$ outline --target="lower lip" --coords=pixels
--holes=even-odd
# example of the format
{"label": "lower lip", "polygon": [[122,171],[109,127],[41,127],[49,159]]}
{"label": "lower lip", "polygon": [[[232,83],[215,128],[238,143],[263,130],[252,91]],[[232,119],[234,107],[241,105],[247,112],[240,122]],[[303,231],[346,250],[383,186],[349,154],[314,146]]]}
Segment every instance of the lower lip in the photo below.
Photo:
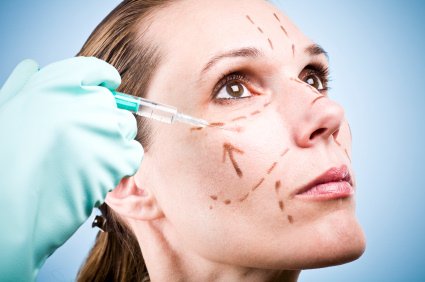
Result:
{"label": "lower lip", "polygon": [[304,199],[319,200],[330,200],[351,197],[354,193],[354,189],[349,182],[345,181],[338,182],[330,182],[322,184],[317,185],[306,191],[300,194],[298,194],[295,196]]}

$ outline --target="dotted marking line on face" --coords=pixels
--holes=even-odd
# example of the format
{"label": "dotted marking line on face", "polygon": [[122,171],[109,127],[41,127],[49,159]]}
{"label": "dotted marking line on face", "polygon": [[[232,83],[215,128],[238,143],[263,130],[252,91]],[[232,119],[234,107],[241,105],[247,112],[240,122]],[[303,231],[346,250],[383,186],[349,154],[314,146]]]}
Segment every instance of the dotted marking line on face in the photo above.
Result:
{"label": "dotted marking line on face", "polygon": [[234,118],[230,121],[236,121],[240,120],[247,119],[247,116],[240,116],[235,118]]}
{"label": "dotted marking line on face", "polygon": [[263,178],[261,178],[259,182],[252,188],[252,191],[254,191],[261,186],[261,185],[265,180],[264,176]]}
{"label": "dotted marking line on face", "polygon": [[242,202],[247,199],[250,193],[249,191],[248,193],[247,193],[242,197],[238,199],[240,201],[238,202]]}
{"label": "dotted marking line on face", "polygon": [[272,102],[270,101],[266,103],[262,106],[265,108],[269,106]]}
{"label": "dotted marking line on face", "polygon": [[[348,152],[347,148],[344,148],[344,151],[346,155],[350,162],[352,162],[350,155]],[[338,141],[336,137],[334,135],[334,140],[337,145],[342,148],[343,148],[342,144]],[[347,122],[348,127],[350,136],[351,139],[351,131],[349,123]]]}
{"label": "dotted marking line on face", "polygon": [[282,157],[286,155],[289,151],[289,148],[285,149],[281,154],[280,157]]}
{"label": "dotted marking line on face", "polygon": [[289,36],[287,31],[281,23],[281,21],[277,14],[275,13],[273,13],[274,17],[277,21],[279,24],[279,26],[281,30],[285,35],[286,37],[290,37]]}
{"label": "dotted marking line on face", "polygon": [[[222,202],[227,205],[228,205],[233,202],[244,202],[253,193],[250,193],[255,191],[265,182],[266,178],[265,176],[261,178],[260,178],[258,182],[245,194],[243,196],[239,197],[232,201],[232,200],[227,198],[223,201]],[[227,149],[224,150],[223,160],[224,159],[225,161],[226,152],[229,152],[229,149],[230,148],[237,150],[240,152],[244,152],[243,151],[239,149],[228,143],[223,144]],[[282,185],[280,180],[279,180],[275,182],[275,188],[276,196],[278,196],[281,185]],[[267,174],[270,174],[273,169],[277,166],[278,162],[277,161],[272,164],[272,166],[267,170]],[[280,155],[281,158],[286,155],[289,151],[289,148],[286,148]],[[213,201],[217,201],[219,196],[215,195],[210,195],[210,197]],[[230,153],[229,153],[229,157],[230,157]],[[282,200],[282,204],[283,206],[283,202]]]}
{"label": "dotted marking line on face", "polygon": [[306,84],[297,78],[289,77],[290,80],[296,82],[300,84],[304,84],[302,85]]}
{"label": "dotted marking line on face", "polygon": [[246,18],[249,20],[251,24],[255,25],[255,23],[248,14],[247,16],[246,14]]}
{"label": "dotted marking line on face", "polygon": [[295,56],[295,46],[296,45],[292,44],[292,52],[294,58]]}
{"label": "dotted marking line on face", "polygon": [[281,181],[279,180],[275,182],[275,191],[278,196],[279,192],[281,185]]}
{"label": "dotted marking line on face", "polygon": [[318,91],[318,89],[307,83],[305,83],[306,86],[317,95],[322,96],[326,96],[322,94]]}
{"label": "dotted marking line on face", "polygon": [[350,135],[350,139],[352,139],[352,133],[350,124],[347,122],[347,123],[349,130]]}
{"label": "dotted marking line on face", "polygon": [[277,164],[277,162],[274,162],[271,167],[267,170],[267,174],[270,174],[276,166]]}
{"label": "dotted marking line on face", "polygon": [[311,103],[311,105],[315,103],[318,99],[325,98],[328,96],[322,94],[314,87],[307,83],[302,81],[297,78],[289,77],[290,80],[296,82],[296,83],[304,85],[304,86],[310,88],[308,89],[315,93],[318,97],[315,98]]}
{"label": "dotted marking line on face", "polygon": [[350,162],[352,162],[352,161],[347,149],[345,148],[344,150]]}
{"label": "dotted marking line on face", "polygon": [[285,28],[281,25],[280,24],[280,29],[283,31],[287,38],[288,37],[289,37],[287,32]]}
{"label": "dotted marking line on face", "polygon": [[334,139],[335,143],[339,146],[341,146],[341,143],[337,140],[338,139],[334,137]]}
{"label": "dotted marking line on face", "polygon": [[[256,25],[256,26],[257,31],[263,35],[265,35],[265,33],[263,29],[258,25],[255,24],[254,20],[248,15],[246,15],[246,17],[248,20],[252,25]],[[267,36],[267,41],[271,50],[274,50],[274,48],[272,40],[268,37]]]}
{"label": "dotted marking line on face", "polygon": [[268,37],[268,42],[271,49],[274,50],[273,43],[271,39],[269,38]]}
{"label": "dotted marking line on face", "polygon": [[191,133],[192,132],[195,131],[199,131],[203,129],[203,127],[194,127],[190,128]]}
{"label": "dotted marking line on face", "polygon": [[315,98],[311,103],[312,106],[317,100],[327,97],[323,95],[320,96]]}
{"label": "dotted marking line on face", "polygon": [[214,123],[210,123],[209,125],[215,127],[221,127],[225,125],[225,123],[221,122],[212,122]]}
{"label": "dotted marking line on face", "polygon": [[281,200],[278,202],[280,210],[283,211],[284,211],[284,202]]}
{"label": "dotted marking line on face", "polygon": [[[229,123],[230,122],[234,122],[248,119],[249,116],[254,116],[259,114],[263,112],[261,110],[257,110],[252,112],[247,116],[238,116],[234,118],[230,119]],[[263,108],[265,108],[269,106],[272,102],[271,100],[263,105]],[[222,126],[226,124],[227,123],[214,123],[218,126]],[[203,128],[192,128],[192,130],[200,130]],[[210,125],[212,125],[211,123]]]}
{"label": "dotted marking line on face", "polygon": [[290,224],[292,224],[294,221],[293,216],[289,215],[287,215],[287,219]]}

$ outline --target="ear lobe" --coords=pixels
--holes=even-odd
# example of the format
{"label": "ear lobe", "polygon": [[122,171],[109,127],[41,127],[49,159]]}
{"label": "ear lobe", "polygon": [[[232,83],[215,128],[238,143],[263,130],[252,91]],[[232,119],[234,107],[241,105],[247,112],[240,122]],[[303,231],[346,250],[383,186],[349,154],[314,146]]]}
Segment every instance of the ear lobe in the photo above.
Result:
{"label": "ear lobe", "polygon": [[147,221],[156,219],[162,217],[163,213],[158,204],[153,194],[150,190],[138,187],[133,177],[129,177],[123,178],[115,189],[107,194],[105,201],[115,212],[125,218],[129,218],[137,220],[142,220]]}

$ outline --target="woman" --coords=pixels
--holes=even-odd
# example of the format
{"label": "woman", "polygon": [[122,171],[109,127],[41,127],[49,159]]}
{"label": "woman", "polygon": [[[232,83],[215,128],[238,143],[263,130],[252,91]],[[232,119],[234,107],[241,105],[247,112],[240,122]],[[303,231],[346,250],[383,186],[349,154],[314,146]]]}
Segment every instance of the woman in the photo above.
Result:
{"label": "woman", "polygon": [[[52,64],[40,70],[34,61],[25,61],[16,68],[0,91],[0,130],[5,133],[0,140],[0,219],[4,231],[0,235],[0,277],[5,281],[33,281],[38,270],[49,255],[69,238],[99,205],[104,216],[95,222],[102,230],[78,277],[79,281],[296,281],[301,269],[329,266],[348,262],[359,257],[364,249],[364,236],[354,214],[355,181],[350,163],[351,135],[342,108],[327,96],[328,64],[325,51],[307,38],[276,8],[262,0],[171,1],[159,0],[125,0],[95,30],[77,57]],[[117,90],[175,106],[181,111],[210,122],[210,127],[200,128],[179,124],[171,126],[141,119],[136,120],[128,111],[117,109],[111,90]]]}
{"label": "woman", "polygon": [[328,63],[325,51],[306,37],[274,6],[262,0],[172,1],[123,1],[95,30],[78,55],[95,56],[112,64],[122,76],[122,84],[118,90],[175,106],[183,112],[209,121],[218,126],[205,128],[190,128],[181,124],[170,126],[139,119],[137,139],[145,149],[144,159],[135,176],[123,179],[114,191],[110,192],[101,208],[106,220],[91,252],[79,275],[79,281],[132,280],[175,281],[296,281],[301,269],[322,267],[349,262],[361,256],[365,245],[364,236],[354,214],[354,178],[350,163],[351,133],[342,108],[327,97]]}

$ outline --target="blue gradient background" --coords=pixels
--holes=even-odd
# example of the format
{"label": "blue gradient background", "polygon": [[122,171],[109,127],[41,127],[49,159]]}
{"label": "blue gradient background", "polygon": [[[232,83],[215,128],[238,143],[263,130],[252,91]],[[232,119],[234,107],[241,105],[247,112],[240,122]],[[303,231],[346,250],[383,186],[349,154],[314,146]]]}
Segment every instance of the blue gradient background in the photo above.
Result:
{"label": "blue gradient background", "polygon": [[[332,78],[333,78],[331,96],[344,106],[354,134],[354,164],[358,180],[358,216],[367,235],[368,245],[365,254],[355,262],[340,266],[302,272],[299,281],[425,281],[425,208],[424,165],[424,90],[423,86],[425,59],[425,1],[412,1],[378,0],[344,1],[330,0],[314,1],[284,0],[280,5],[305,33],[324,47],[330,53]],[[0,68],[0,85],[4,82],[15,65],[24,58],[33,58],[43,65],[72,56],[77,52],[94,28],[119,1],[106,0],[50,1],[18,1],[2,1],[0,5],[0,31],[1,37]],[[91,229],[89,220],[65,245],[49,258],[39,275],[38,281],[74,281],[77,270],[94,239],[96,231]]]}

